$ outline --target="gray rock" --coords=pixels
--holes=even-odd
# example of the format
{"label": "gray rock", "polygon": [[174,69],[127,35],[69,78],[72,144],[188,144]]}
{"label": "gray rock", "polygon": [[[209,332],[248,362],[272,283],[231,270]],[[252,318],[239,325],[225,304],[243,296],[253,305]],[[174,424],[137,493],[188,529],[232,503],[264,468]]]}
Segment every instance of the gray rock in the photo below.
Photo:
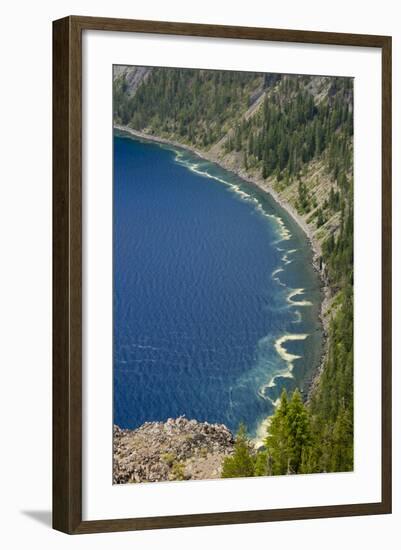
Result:
{"label": "gray rock", "polygon": [[180,416],[176,419],[170,418],[164,423],[160,422],[147,422],[135,430],[122,430],[119,426],[114,426],[114,444],[113,483],[119,484],[133,482],[151,482],[166,481],[170,479],[211,479],[220,477],[220,473],[223,459],[233,452],[234,436],[224,424],[212,424],[195,420],[189,420],[184,416]]}

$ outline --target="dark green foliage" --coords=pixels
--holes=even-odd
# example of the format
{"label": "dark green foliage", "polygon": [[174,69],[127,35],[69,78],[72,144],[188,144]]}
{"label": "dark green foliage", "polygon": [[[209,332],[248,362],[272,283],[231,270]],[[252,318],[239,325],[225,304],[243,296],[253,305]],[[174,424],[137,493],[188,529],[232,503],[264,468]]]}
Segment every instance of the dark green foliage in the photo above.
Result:
{"label": "dark green foliage", "polygon": [[[117,79],[114,84],[114,117],[117,122],[206,150],[223,139],[225,153],[234,154],[245,170],[260,173],[264,179],[270,178],[279,192],[292,184],[296,186],[296,208],[310,223],[314,223],[323,237],[321,265],[325,266],[326,281],[338,303],[329,331],[329,352],[317,387],[309,404],[305,407],[297,391],[289,400],[285,393],[271,421],[265,450],[252,455],[244,426],[240,428],[233,457],[224,461],[223,477],[352,470],[353,466],[353,146],[353,79],[336,77],[320,80],[316,77],[183,69],[155,68],[140,85],[133,96],[129,96],[124,78]],[[313,192],[307,175],[315,164],[323,168],[330,183],[326,196],[318,198]],[[267,92],[252,116],[245,116],[250,106],[254,106],[263,92]]]}
{"label": "dark green foliage", "polygon": [[307,408],[303,403],[298,389],[296,389],[289,401],[285,389],[282,393],[280,403],[271,419],[265,443],[266,451],[268,459],[267,464],[267,473],[274,475],[283,475],[293,473],[301,473],[303,470],[303,464],[304,458],[310,451],[312,444],[312,439],[310,423],[310,414]]}
{"label": "dark green foliage", "polygon": [[257,452],[255,457],[254,470],[254,476],[263,476],[270,475],[271,469],[271,463],[269,455],[266,450],[262,450]]}
{"label": "dark green foliage", "polygon": [[255,453],[251,453],[251,446],[247,436],[245,426],[241,425],[237,434],[234,449],[234,454],[223,461],[222,478],[241,477],[248,477],[268,475],[282,475],[303,472],[304,458],[310,451],[312,444],[312,437],[310,425],[310,414],[307,408],[303,403],[299,391],[295,390],[289,400],[285,389],[281,396],[280,403],[271,419],[266,439],[264,443],[266,449]]}
{"label": "dark green foliage", "polygon": [[[264,178],[272,176],[280,179],[285,170],[289,180],[300,174],[302,167],[313,159],[324,158],[329,172],[337,179],[340,175],[349,173],[352,165],[352,149],[350,137],[353,131],[352,96],[352,85],[349,78],[332,77],[329,92],[324,100],[317,102],[309,89],[311,77],[297,76],[266,75],[254,73],[184,69],[154,68],[148,78],[142,82],[132,97],[125,93],[126,85],[124,77],[114,83],[114,116],[116,121],[136,129],[173,137],[178,140],[207,149],[226,135],[225,152],[244,152],[244,164],[259,167]],[[263,90],[267,90],[263,104],[254,117],[244,117],[246,111],[258,98]]]}
{"label": "dark green foliage", "polygon": [[301,472],[302,462],[304,455],[310,447],[311,443],[311,434],[309,413],[302,401],[301,395],[298,389],[296,389],[293,394],[288,410],[288,419],[289,433],[288,437],[289,457],[289,461],[288,468],[291,473],[297,473]]}
{"label": "dark green foliage", "polygon": [[241,126],[241,146],[247,148],[248,154],[261,164],[263,178],[278,176],[286,170],[290,179],[299,174],[303,166],[312,160],[320,158],[324,154],[330,174],[337,176],[342,169],[346,173],[351,169],[352,151],[350,139],[352,132],[352,90],[347,79],[333,78],[337,82],[334,100],[330,93],[325,100],[316,104],[313,96],[307,89],[309,77],[291,77],[287,76],[279,82],[265,99],[261,112]]}
{"label": "dark green foliage", "polygon": [[234,449],[234,454],[226,458],[223,463],[222,476],[223,478],[244,477],[250,477],[254,476],[255,460],[250,451],[250,444],[247,435],[245,426],[241,424],[237,434]]}
{"label": "dark green foliage", "polygon": [[265,443],[268,455],[271,461],[270,466],[270,474],[275,475],[286,474],[288,470],[289,460],[289,455],[288,440],[289,436],[288,415],[289,404],[286,391],[284,390],[281,396],[280,403],[271,419],[268,431],[269,435],[266,439]]}
{"label": "dark green foliage", "polygon": [[338,308],[329,328],[329,352],[317,389],[314,393],[310,406],[313,437],[319,443],[309,455],[306,470],[312,472],[349,471],[353,470],[353,187],[352,182],[343,177],[338,191],[331,190],[329,201],[330,208],[340,207],[341,212],[340,229],[336,238],[331,233],[324,243],[323,254],[330,286],[337,291]]}
{"label": "dark green foliage", "polygon": [[319,443],[314,450],[310,471],[320,471],[324,472],[337,471],[349,471],[353,469],[353,303],[351,286],[347,285],[342,292],[339,310],[332,322],[329,333],[330,343],[329,354],[319,382],[319,385],[310,405],[313,436]]}
{"label": "dark green foliage", "polygon": [[328,207],[333,211],[335,211],[339,210],[340,206],[340,193],[337,189],[336,193],[333,188],[334,187],[331,187],[329,196]]}
{"label": "dark green foliage", "polygon": [[[114,99],[115,109],[114,115],[117,120],[138,130],[149,129],[152,133],[169,135],[194,145],[206,148],[223,137],[232,123],[240,117],[248,107],[250,90],[255,89],[262,81],[263,75],[252,73],[182,69],[154,68],[147,80],[142,82],[134,96],[129,97],[122,92],[122,84],[115,83]],[[238,151],[242,149],[242,140],[241,127],[237,125],[232,145]]]}
{"label": "dark green foliage", "polygon": [[311,202],[307,188],[307,187],[299,178],[298,187],[298,193],[297,208],[299,212],[304,213],[309,213],[311,208]]}
{"label": "dark green foliage", "polygon": [[325,224],[325,219],[321,208],[319,208],[317,212],[317,220],[316,224],[318,228]]}

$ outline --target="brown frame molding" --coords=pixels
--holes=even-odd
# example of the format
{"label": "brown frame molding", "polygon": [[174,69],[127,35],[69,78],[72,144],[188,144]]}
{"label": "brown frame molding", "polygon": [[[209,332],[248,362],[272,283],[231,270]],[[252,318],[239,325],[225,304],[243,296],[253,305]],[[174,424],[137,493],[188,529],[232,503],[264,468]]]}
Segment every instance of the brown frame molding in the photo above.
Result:
{"label": "brown frame molding", "polygon": [[[70,16],[53,22],[53,528],[72,534],[260,522],[380,514],[391,513],[391,272],[391,37],[381,36],[196,24]],[[90,521],[82,521],[82,295],[82,252],[81,173],[81,126],[82,122],[81,87],[81,63],[82,51],[81,36],[83,30],[101,30],[190,36],[229,38],[381,48],[382,54],[382,497],[380,502],[360,504],[171,516]]]}

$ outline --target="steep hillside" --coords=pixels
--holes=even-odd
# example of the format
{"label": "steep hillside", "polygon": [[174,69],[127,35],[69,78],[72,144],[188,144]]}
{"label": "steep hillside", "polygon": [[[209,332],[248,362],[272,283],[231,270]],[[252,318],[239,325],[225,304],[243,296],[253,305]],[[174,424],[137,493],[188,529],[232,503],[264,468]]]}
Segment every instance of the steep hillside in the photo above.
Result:
{"label": "steep hillside", "polygon": [[[260,187],[272,193],[277,200],[289,210],[310,237],[316,254],[315,263],[321,274],[325,297],[322,306],[322,320],[328,342],[321,367],[314,381],[308,400],[312,438],[316,442],[308,452],[308,466],[304,465],[304,471],[327,471],[350,470],[353,466],[353,119],[353,80],[348,78],[287,75],[202,70],[129,67],[114,72],[114,122],[145,135],[165,139],[190,147],[202,155],[254,182]],[[333,461],[331,457],[333,448],[337,449],[337,459]]]}
{"label": "steep hillside", "polygon": [[352,144],[353,120],[352,80],[340,78],[258,74],[222,71],[207,71],[135,67],[127,68],[119,67],[115,74],[115,122],[143,132],[173,140],[205,152],[212,158],[227,167],[271,187],[303,217],[320,244],[331,234],[338,235],[340,227],[341,211],[346,201],[352,175]]}

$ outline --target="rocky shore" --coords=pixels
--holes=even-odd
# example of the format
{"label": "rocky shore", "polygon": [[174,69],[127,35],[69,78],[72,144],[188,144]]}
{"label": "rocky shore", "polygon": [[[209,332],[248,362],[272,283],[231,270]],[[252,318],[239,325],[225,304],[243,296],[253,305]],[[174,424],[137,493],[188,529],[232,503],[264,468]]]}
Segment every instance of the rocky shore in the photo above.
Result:
{"label": "rocky shore", "polygon": [[146,422],[136,430],[126,430],[114,425],[113,452],[113,483],[118,484],[144,482],[153,482],[220,478],[222,465],[224,458],[233,453],[234,437],[230,430],[223,424],[211,424],[207,422],[199,422],[182,416],[175,419],[170,418],[165,422]]}

